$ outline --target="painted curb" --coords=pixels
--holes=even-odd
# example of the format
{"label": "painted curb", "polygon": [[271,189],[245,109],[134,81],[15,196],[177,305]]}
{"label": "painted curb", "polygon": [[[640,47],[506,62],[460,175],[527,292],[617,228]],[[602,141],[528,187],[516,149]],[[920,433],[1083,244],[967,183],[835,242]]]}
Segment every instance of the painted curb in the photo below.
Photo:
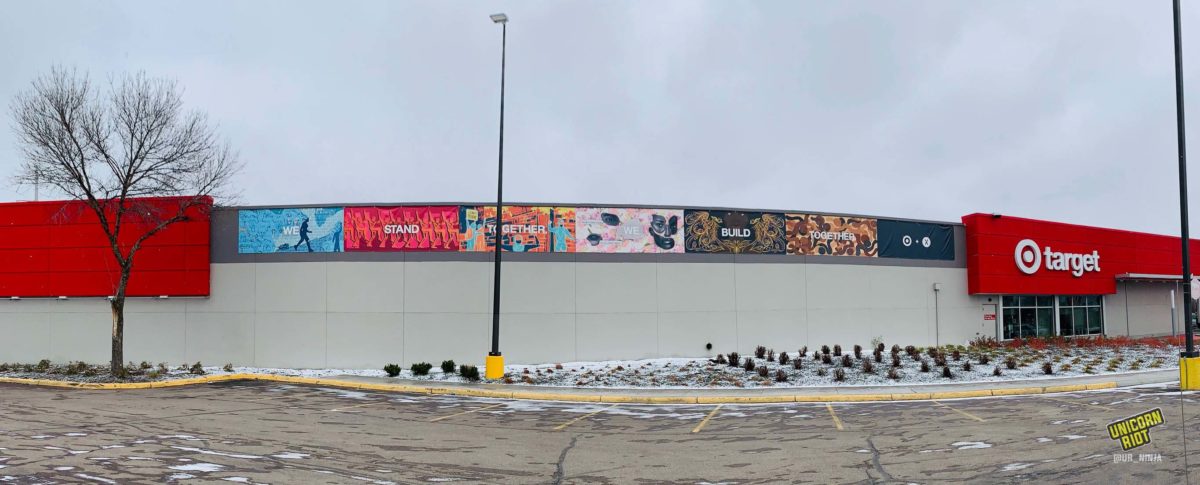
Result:
{"label": "painted curb", "polygon": [[1117,381],[1093,383],[1017,388],[1006,388],[937,392],[915,392],[888,394],[763,395],[759,396],[667,396],[565,393],[552,391],[479,389],[463,387],[440,387],[346,381],[337,379],[261,374],[227,374],[162,381],[130,383],[89,383],[23,378],[0,377],[0,383],[16,384],[69,389],[106,390],[125,390],[156,389],[233,381],[261,381],[313,385],[342,388],[400,393],[525,400],[638,404],[738,404],[804,402],[868,402],[953,399],[1003,396],[1032,395],[1118,388]]}

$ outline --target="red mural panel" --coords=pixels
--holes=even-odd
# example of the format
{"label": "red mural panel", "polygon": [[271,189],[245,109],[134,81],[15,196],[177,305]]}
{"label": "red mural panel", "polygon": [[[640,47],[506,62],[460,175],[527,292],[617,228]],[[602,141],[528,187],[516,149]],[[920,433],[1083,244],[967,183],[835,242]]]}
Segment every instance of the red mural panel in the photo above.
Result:
{"label": "red mural panel", "polygon": [[[119,278],[119,271],[107,239],[94,213],[81,202],[72,201],[0,203],[0,297],[105,297],[113,294]],[[127,287],[127,296],[208,296],[210,292],[209,270],[211,198],[202,206],[189,209],[187,220],[173,224],[145,241],[134,258],[134,269]],[[148,198],[135,201],[139,210],[155,214],[175,214],[183,198]],[[150,226],[137,219],[128,219],[123,225],[120,241],[126,248]]]}
{"label": "red mural panel", "polygon": [[346,252],[365,251],[459,251],[458,222],[458,206],[401,206],[397,207],[346,207],[344,211],[345,247]]}
{"label": "red mural panel", "polygon": [[[973,294],[1025,294],[1070,295],[1110,294],[1117,292],[1116,276],[1125,274],[1179,275],[1181,271],[1181,238],[1144,233],[977,213],[962,217],[966,230],[968,277],[968,293]],[[1200,248],[1200,241],[1191,240],[1191,252],[1195,255]],[[1194,257],[1192,270],[1194,274],[1200,265]]]}

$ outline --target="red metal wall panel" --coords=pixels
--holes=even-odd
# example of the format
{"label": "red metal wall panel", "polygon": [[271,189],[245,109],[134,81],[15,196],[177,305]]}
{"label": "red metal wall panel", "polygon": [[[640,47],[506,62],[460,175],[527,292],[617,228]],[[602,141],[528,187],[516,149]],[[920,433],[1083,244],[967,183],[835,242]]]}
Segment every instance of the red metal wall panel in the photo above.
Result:
{"label": "red metal wall panel", "polygon": [[[1116,292],[1116,276],[1128,273],[1174,275],[1181,273],[1181,240],[1176,237],[1003,216],[975,213],[961,218],[966,227],[968,278],[968,293],[973,294],[1035,294],[1058,295],[1111,294]],[[1049,269],[1043,253],[1048,246],[1054,253],[1098,254],[1099,269],[1076,275],[1070,270]],[[1027,239],[1036,243],[1042,260],[1035,270],[1027,274],[1017,265],[1017,244]],[[1200,249],[1200,241],[1191,240],[1192,254]],[[1193,272],[1200,267],[1200,262],[1193,258]]]}
{"label": "red metal wall panel", "polygon": [[[0,203],[0,297],[102,297],[114,294],[119,275],[115,258],[96,216],[82,202],[74,201]],[[173,224],[145,241],[134,258],[134,268],[127,289],[127,296],[209,296],[210,225],[211,200],[206,200],[205,206],[189,209],[187,220]],[[174,214],[183,198],[149,198],[136,201],[143,207]],[[151,226],[143,223],[126,223],[122,229],[121,244],[128,245]]]}

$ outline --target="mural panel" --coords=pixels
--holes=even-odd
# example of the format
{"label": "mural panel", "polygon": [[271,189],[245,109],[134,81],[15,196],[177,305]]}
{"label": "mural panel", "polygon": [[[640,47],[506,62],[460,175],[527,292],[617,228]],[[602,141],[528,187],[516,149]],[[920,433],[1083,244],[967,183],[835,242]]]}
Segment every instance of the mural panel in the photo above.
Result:
{"label": "mural panel", "polygon": [[343,248],[343,207],[322,207],[316,208],[246,209],[238,211],[238,253],[248,254],[300,252],[341,252]]}
{"label": "mural panel", "polygon": [[578,208],[577,213],[576,244],[576,252],[600,253],[684,253],[683,235],[684,210],[628,208]]}
{"label": "mural panel", "polygon": [[692,210],[685,210],[685,252],[713,253],[784,254],[786,249],[784,214],[757,212]]}
{"label": "mural panel", "polygon": [[821,255],[874,257],[878,256],[878,220],[870,218],[834,216],[817,214],[800,214],[790,213],[786,215],[787,225],[787,253],[799,255]]}
{"label": "mural panel", "polygon": [[459,251],[459,212],[457,206],[398,206],[394,207],[349,207],[345,209],[345,247],[347,251]]}
{"label": "mural panel", "polygon": [[[554,246],[562,248],[560,252],[569,252],[573,250],[575,209],[525,206],[505,206],[503,213],[504,228],[501,240],[502,250],[509,252],[551,252]],[[495,244],[495,206],[459,206],[459,219],[460,250],[468,252],[489,252],[494,250]]]}
{"label": "mural panel", "polygon": [[954,261],[955,253],[953,226],[944,224],[924,223],[879,219],[880,257]]}

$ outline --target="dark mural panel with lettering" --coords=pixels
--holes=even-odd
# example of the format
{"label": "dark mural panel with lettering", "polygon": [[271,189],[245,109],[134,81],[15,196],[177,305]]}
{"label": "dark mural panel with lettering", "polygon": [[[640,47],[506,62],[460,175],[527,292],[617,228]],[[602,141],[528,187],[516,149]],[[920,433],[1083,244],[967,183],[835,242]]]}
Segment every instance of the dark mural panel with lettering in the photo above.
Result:
{"label": "dark mural panel with lettering", "polygon": [[785,225],[784,217],[782,213],[730,211],[685,210],[685,251],[691,253],[784,254],[786,250]]}
{"label": "dark mural panel with lettering", "polygon": [[953,228],[951,225],[878,219],[879,257],[933,260],[954,260],[955,253]]}

